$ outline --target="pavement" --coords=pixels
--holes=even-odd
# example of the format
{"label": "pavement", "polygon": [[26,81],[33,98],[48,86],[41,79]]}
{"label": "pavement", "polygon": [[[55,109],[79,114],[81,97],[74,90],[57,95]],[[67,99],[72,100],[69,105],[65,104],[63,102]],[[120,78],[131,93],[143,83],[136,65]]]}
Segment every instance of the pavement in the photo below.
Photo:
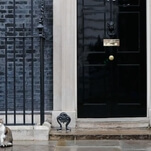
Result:
{"label": "pavement", "polygon": [[14,143],[13,147],[4,148],[0,148],[0,151],[151,151],[151,141],[149,140],[60,140],[56,141],[14,141]]}

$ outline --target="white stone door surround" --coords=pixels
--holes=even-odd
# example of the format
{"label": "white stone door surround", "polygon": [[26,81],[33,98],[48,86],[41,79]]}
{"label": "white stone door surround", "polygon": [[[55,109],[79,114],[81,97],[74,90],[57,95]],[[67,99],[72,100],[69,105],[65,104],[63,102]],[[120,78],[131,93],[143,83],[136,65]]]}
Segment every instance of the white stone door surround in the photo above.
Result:
{"label": "white stone door surround", "polygon": [[[77,114],[77,0],[53,0],[53,102],[52,121],[52,125],[53,127],[57,127],[59,126],[56,119],[58,115],[62,112],[66,112],[71,118],[71,120],[70,127],[74,127],[76,126]],[[146,0],[147,2],[147,38],[147,115],[146,119],[147,117],[151,122],[151,51],[151,14],[151,0]]]}

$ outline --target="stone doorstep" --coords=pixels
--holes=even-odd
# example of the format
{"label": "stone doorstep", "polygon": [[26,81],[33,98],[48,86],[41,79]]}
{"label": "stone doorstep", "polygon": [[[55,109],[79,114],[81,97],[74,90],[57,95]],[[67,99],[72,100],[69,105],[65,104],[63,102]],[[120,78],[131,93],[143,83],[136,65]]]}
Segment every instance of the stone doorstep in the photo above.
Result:
{"label": "stone doorstep", "polygon": [[20,140],[22,141],[29,140],[48,140],[49,138],[49,134],[51,127],[50,123],[46,122],[45,121],[43,125],[24,126],[7,126],[12,130],[13,140],[18,140],[16,141]]}
{"label": "stone doorstep", "polygon": [[137,140],[151,140],[151,130],[147,128],[136,128],[138,129],[132,128],[129,129],[119,128],[111,129],[77,129],[73,129],[70,131],[66,132],[65,130],[59,131],[58,131],[55,129],[51,129],[49,136],[49,140],[58,140],[62,139],[71,140],[86,140],[86,139],[90,140],[95,139],[93,140],[104,139],[109,139],[128,140],[132,139]]}
{"label": "stone doorstep", "polygon": [[130,119],[125,118],[123,119],[104,119],[106,120],[100,119],[78,119],[76,123],[76,127],[75,129],[71,127],[71,131],[67,131],[66,133],[65,126],[66,125],[61,125],[63,126],[63,130],[62,131],[58,131],[54,128],[56,127],[52,127],[51,132],[50,130],[49,140],[55,140],[64,139],[71,140],[75,139],[79,140],[90,139],[127,139],[125,140],[134,139],[139,139],[137,140],[146,139],[151,139],[151,130],[149,126],[149,122],[148,118],[138,118]]}

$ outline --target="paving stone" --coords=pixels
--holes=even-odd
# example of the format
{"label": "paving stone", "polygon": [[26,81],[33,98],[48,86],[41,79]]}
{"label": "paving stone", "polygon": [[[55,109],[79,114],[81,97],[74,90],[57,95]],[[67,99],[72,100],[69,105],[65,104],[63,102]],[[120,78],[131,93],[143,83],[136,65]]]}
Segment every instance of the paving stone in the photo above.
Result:
{"label": "paving stone", "polygon": [[13,147],[4,148],[0,148],[0,151],[151,151],[151,142],[148,140],[126,140],[90,140],[76,140],[72,141],[64,140],[60,140],[58,141],[14,141],[14,143]]}
{"label": "paving stone", "polygon": [[75,147],[56,147],[56,151],[121,151],[121,148],[119,147],[104,147],[98,146],[100,147],[96,146],[98,147],[89,147],[91,146],[85,147],[87,146],[83,147],[85,146],[81,147],[82,146],[78,147],[79,146]]}

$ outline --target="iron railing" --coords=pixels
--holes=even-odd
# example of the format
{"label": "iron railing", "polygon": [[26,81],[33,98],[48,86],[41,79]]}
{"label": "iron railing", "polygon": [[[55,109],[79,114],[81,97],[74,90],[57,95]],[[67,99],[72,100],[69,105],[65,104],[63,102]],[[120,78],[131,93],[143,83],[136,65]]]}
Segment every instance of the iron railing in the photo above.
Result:
{"label": "iron railing", "polygon": [[26,28],[26,23],[18,24],[15,17],[17,13],[16,12],[16,2],[17,1],[13,0],[12,7],[13,5],[13,23],[6,23],[5,26],[1,32],[0,37],[0,41],[1,45],[0,48],[0,52],[5,52],[2,54],[0,54],[0,65],[2,69],[0,75],[0,83],[1,81],[0,88],[1,93],[0,100],[0,115],[4,120],[5,125],[34,125],[37,121],[42,124],[44,121],[44,40],[45,42],[44,35],[43,20],[42,16],[44,15],[44,1],[42,1],[41,10],[41,14],[38,27],[39,31],[34,28],[33,0],[31,0],[30,13],[30,24]]}

